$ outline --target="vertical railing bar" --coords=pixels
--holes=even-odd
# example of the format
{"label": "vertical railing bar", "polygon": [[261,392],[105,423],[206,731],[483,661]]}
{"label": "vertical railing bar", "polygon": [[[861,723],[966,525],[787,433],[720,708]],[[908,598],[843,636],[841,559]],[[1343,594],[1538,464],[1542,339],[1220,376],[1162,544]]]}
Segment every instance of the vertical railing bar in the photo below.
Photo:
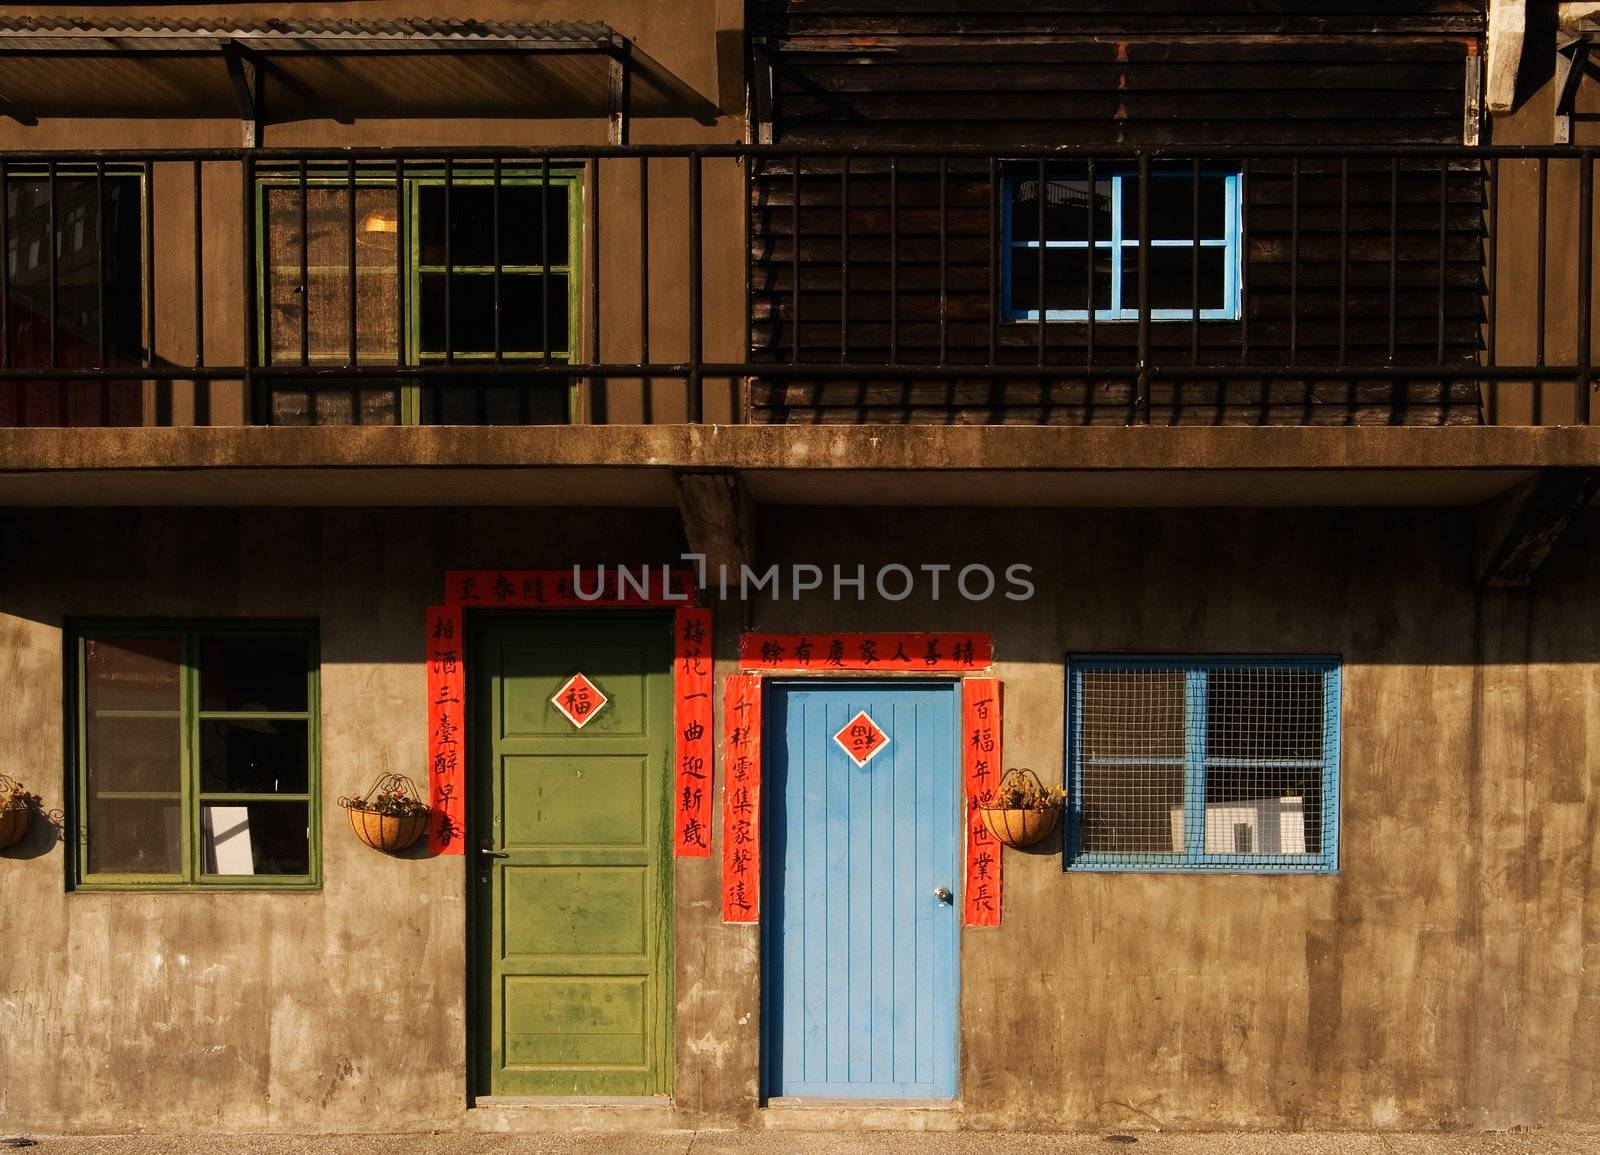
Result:
{"label": "vertical railing bar", "polygon": [[799,365],[801,358],[801,251],[801,216],[800,212],[801,190],[800,173],[801,159],[798,155],[793,157],[790,177],[791,191],[790,221],[791,239],[791,362]]}
{"label": "vertical railing bar", "polygon": [[889,273],[890,306],[889,327],[889,364],[899,363],[898,308],[899,245],[898,210],[898,157],[891,156],[889,163],[889,228],[890,232]]}
{"label": "vertical railing bar", "polygon": [[1194,243],[1189,251],[1189,365],[1198,365],[1200,361],[1200,158],[1196,157],[1190,163],[1189,178],[1192,183],[1189,190],[1194,196],[1194,217],[1190,223],[1189,239]]}
{"label": "vertical railing bar", "polygon": [[[154,255],[154,209],[153,162],[147,160],[143,167],[143,225],[144,241],[141,247],[145,285],[145,321],[146,337],[143,363],[146,368],[154,364],[156,336],[156,285]],[[0,332],[4,331],[3,288],[0,288]],[[0,259],[4,259],[5,248],[2,231],[0,231]],[[4,188],[3,167],[0,167],[0,191]],[[3,215],[3,192],[0,192],[0,215]]]}
{"label": "vertical railing bar", "polygon": [[[1487,229],[1487,260],[1485,362],[1490,367],[1497,365],[1498,249],[1498,208],[1500,191],[1499,176],[1499,157],[1488,160],[1489,197]],[[1493,382],[1488,387],[1487,423],[1498,424],[1500,383]]]}
{"label": "vertical railing bar", "polygon": [[[1095,354],[1097,306],[1095,292],[1095,273],[1097,262],[1097,250],[1096,223],[1097,201],[1096,166],[1094,158],[1090,157],[1087,163],[1087,231],[1086,305],[1087,327],[1085,369],[1093,370]],[[1092,389],[1093,381],[1087,384]]]}
{"label": "vertical railing bar", "polygon": [[1447,270],[1449,170],[1449,162],[1441,157],[1439,174],[1438,267],[1437,305],[1438,311],[1437,352],[1437,363],[1442,366],[1445,362],[1447,338]]}
{"label": "vertical railing bar", "polygon": [[999,315],[999,258],[1000,234],[999,201],[1000,195],[998,158],[990,157],[989,162],[989,301],[988,315],[989,323],[988,362],[993,367],[997,362]]}
{"label": "vertical railing bar", "polygon": [[850,160],[848,156],[842,157],[840,188],[840,301],[839,364],[847,363],[849,355],[848,337],[849,333],[850,258],[850,230],[849,225],[850,199],[849,184]]}
{"label": "vertical railing bar", "polygon": [[[194,248],[194,333],[195,343],[194,366],[199,369],[205,365],[204,265],[203,200],[203,176],[202,161],[194,160],[192,170],[193,184]],[[255,360],[256,349],[247,345],[245,361],[248,366]],[[252,283],[255,279],[251,263],[246,264],[246,281]],[[270,339],[270,321],[266,331]],[[247,189],[246,200],[250,199]]]}
{"label": "vertical railing bar", "polygon": [[1300,157],[1294,157],[1291,162],[1291,194],[1290,285],[1289,352],[1289,365],[1294,366],[1298,364],[1300,302],[1299,297],[1301,206],[1301,172]]}
{"label": "vertical railing bar", "polygon": [[[601,225],[600,201],[602,160],[596,156],[590,163],[591,185],[586,211],[587,224],[586,233],[590,275],[588,280],[589,344],[594,365],[602,362],[601,342],[602,338],[600,233]],[[592,416],[594,412],[593,401],[602,391],[604,378],[589,379],[590,406],[584,411]],[[569,361],[573,353],[569,348]]]}
{"label": "vertical railing bar", "polygon": [[[639,349],[639,364],[648,364],[650,359],[650,231],[649,156],[640,156],[639,161],[639,264],[640,268],[639,317],[640,332]],[[748,326],[752,312],[750,278],[746,276],[746,322]],[[749,194],[751,189],[747,188],[744,195],[747,244],[750,236],[748,224],[750,217]]]}
{"label": "vertical railing bar", "polygon": [[[1248,365],[1250,361],[1250,296],[1242,293],[1240,315],[1240,365]],[[1248,222],[1251,191],[1251,160],[1245,157],[1240,166],[1240,181],[1242,186],[1240,200],[1243,218]],[[1248,247],[1242,245],[1240,260],[1240,276],[1244,278],[1248,271]]]}
{"label": "vertical railing bar", "polygon": [[1134,422],[1140,424],[1148,423],[1150,403],[1151,318],[1150,313],[1151,281],[1150,271],[1151,159],[1148,150],[1140,150],[1138,164],[1138,250],[1139,254],[1138,297],[1138,372],[1134,400],[1135,406]]}
{"label": "vertical railing bar", "polygon": [[550,157],[548,151],[542,151],[540,155],[540,214],[541,260],[540,297],[541,305],[542,361],[547,364],[551,361],[552,346],[549,321],[550,307],[549,195],[550,186],[549,181]]}
{"label": "vertical railing bar", "polygon": [[[95,234],[97,257],[97,365],[101,368],[106,368],[106,252],[105,225],[106,221],[105,200],[105,166],[103,160],[97,160],[95,165],[96,207]],[[102,382],[102,405],[105,412],[109,412],[109,387]]]}
{"label": "vertical railing bar", "polygon": [[[247,405],[253,407],[258,415],[264,417],[266,406],[256,397],[254,367],[259,356],[257,334],[259,300],[257,279],[251,274],[255,266],[254,256],[257,244],[256,227],[256,166],[254,154],[247,154],[243,161],[242,186],[242,216],[245,223],[242,267],[245,271],[243,300],[244,304],[244,374],[243,387]],[[211,419],[211,387],[209,382],[195,381],[195,424],[209,424]]]}
{"label": "vertical railing bar", "polygon": [[356,231],[357,227],[357,215],[356,164],[353,157],[348,157],[346,166],[347,186],[347,263],[348,281],[347,308],[348,336],[348,364],[354,368],[358,363],[357,324],[358,320]]}
{"label": "vertical railing bar", "polygon": [[1191,367],[1199,364],[1199,321],[1201,309],[1199,284],[1201,247],[1200,241],[1202,167],[1199,158],[1193,158],[1191,167],[1192,189],[1192,218],[1191,239],[1192,243],[1191,292],[1191,327],[1190,338]]}
{"label": "vertical railing bar", "polygon": [[[454,265],[452,239],[452,189],[454,173],[454,158],[448,157],[444,161],[442,197],[444,265],[443,317],[444,359],[446,364],[452,364],[454,359],[452,302],[453,292],[453,271]],[[442,391],[438,404],[442,406]]]}
{"label": "vertical railing bar", "polygon": [[[1535,363],[1538,368],[1546,365],[1547,291],[1547,232],[1548,160],[1542,156],[1538,159],[1538,201],[1536,215],[1536,257],[1535,300],[1536,322]],[[1542,416],[1542,404],[1543,384],[1534,384],[1534,424],[1539,424]]]}
{"label": "vertical railing bar", "polygon": [[1399,157],[1390,157],[1390,237],[1388,303],[1388,313],[1389,317],[1387,357],[1389,365],[1394,365],[1397,353],[1398,321],[1398,262],[1399,238]]}
{"label": "vertical railing bar", "polygon": [[[97,367],[106,368],[106,242],[105,167],[103,160],[97,160],[95,166],[96,215],[95,234],[97,269]],[[111,401],[112,383],[102,379],[99,390],[101,426],[111,425]]]}
{"label": "vertical railing bar", "polygon": [[[52,368],[57,367],[58,287],[57,251],[58,209],[58,198],[57,163],[51,160],[47,168],[48,214],[47,263],[48,267],[48,318],[49,322],[48,363]],[[63,387],[58,390],[62,414],[61,424],[66,425],[64,413],[65,391]]]}
{"label": "vertical railing bar", "polygon": [[503,317],[503,264],[501,207],[503,158],[497,155],[492,162],[492,194],[491,219],[493,267],[493,349],[494,363],[498,366],[503,365],[504,358],[502,321]]}
{"label": "vertical railing bar", "polygon": [[1046,202],[1047,173],[1045,160],[1041,159],[1037,162],[1036,234],[1038,243],[1036,263],[1036,304],[1038,316],[1037,323],[1037,363],[1041,368],[1046,362],[1047,329],[1046,280],[1047,275],[1045,257],[1047,245],[1046,231],[1047,227]]}
{"label": "vertical railing bar", "polygon": [[9,185],[6,162],[0,158],[0,339],[4,339],[0,351],[0,367],[9,370],[13,365],[12,335],[9,323],[10,269],[10,208]]}
{"label": "vertical railing bar", "polygon": [[1339,267],[1338,346],[1336,365],[1342,369],[1345,365],[1348,352],[1349,273],[1350,207],[1350,159],[1348,155],[1340,157]]}
{"label": "vertical railing bar", "polygon": [[298,165],[299,185],[299,278],[300,308],[300,361],[302,366],[309,365],[309,311],[310,305],[308,249],[309,241],[308,185],[307,162],[302,156]]}
{"label": "vertical railing bar", "polygon": [[394,179],[396,228],[395,237],[396,335],[395,363],[398,369],[408,361],[407,324],[407,304],[408,286],[406,272],[408,262],[407,235],[407,218],[405,190],[404,159],[397,156],[395,163],[395,175]]}
{"label": "vertical railing bar", "polygon": [[938,160],[939,206],[939,280],[940,320],[938,364],[942,367],[948,362],[948,323],[949,319],[948,276],[948,158],[942,154]]}
{"label": "vertical railing bar", "polygon": [[1594,154],[1586,149],[1579,154],[1579,179],[1577,276],[1578,282],[1575,350],[1578,373],[1575,388],[1575,424],[1586,425],[1590,422],[1592,368],[1591,363],[1593,315],[1593,275]]}
{"label": "vertical railing bar", "polygon": [[690,152],[688,174],[689,218],[689,373],[686,407],[688,423],[698,424],[703,420],[703,350],[702,309],[703,304],[702,235],[702,152],[696,147]]}

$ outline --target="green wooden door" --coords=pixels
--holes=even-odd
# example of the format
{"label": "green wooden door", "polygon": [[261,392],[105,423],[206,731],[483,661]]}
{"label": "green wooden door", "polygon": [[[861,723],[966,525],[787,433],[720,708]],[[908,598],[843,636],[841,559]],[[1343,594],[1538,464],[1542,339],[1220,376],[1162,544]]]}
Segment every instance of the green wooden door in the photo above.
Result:
{"label": "green wooden door", "polygon": [[[672,936],[668,813],[672,710],[670,617],[612,612],[593,614],[482,614],[475,617],[470,665],[478,756],[474,759],[474,825],[468,850],[476,913],[477,1094],[507,1095],[650,1095],[670,1092]],[[579,673],[605,698],[580,728],[551,701]]]}

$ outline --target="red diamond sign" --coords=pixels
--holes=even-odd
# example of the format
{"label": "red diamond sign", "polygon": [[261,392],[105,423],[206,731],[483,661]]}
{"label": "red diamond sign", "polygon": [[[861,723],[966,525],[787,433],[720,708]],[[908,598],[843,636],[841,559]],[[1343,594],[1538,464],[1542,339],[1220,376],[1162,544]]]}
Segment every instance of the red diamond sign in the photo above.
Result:
{"label": "red diamond sign", "polygon": [[595,717],[607,703],[609,699],[581,672],[573,675],[549,700],[575,727],[580,729]]}
{"label": "red diamond sign", "polygon": [[890,739],[886,732],[863,710],[834,735],[834,739],[858,767],[866,765],[872,758],[889,744]]}

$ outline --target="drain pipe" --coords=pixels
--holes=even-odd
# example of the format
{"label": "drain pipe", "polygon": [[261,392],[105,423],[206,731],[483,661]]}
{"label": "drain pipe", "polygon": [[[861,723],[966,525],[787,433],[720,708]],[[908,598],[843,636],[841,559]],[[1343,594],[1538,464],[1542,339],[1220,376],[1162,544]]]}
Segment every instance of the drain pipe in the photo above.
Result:
{"label": "drain pipe", "polygon": [[1526,0],[1491,0],[1487,46],[1488,81],[1486,88],[1486,106],[1490,113],[1505,113],[1512,110],[1515,100],[1518,73],[1524,46],[1526,23]]}

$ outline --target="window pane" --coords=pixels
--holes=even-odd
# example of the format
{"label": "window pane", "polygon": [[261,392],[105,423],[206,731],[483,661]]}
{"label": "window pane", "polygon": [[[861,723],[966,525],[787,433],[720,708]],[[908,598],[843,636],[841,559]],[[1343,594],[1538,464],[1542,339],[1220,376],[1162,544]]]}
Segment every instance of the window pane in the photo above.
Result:
{"label": "window pane", "polygon": [[92,637],[85,640],[85,678],[88,710],[93,711],[118,710],[178,710],[179,703],[181,643],[177,636],[152,636],[148,637]]}
{"label": "window pane", "polygon": [[[1088,240],[1091,209],[1086,167],[1082,166],[1059,167],[1047,166],[1045,189],[1045,231],[1047,240]],[[1011,236],[1014,241],[1038,240],[1038,200],[1039,182],[1035,166],[1019,166],[1013,174]],[[1112,180],[1097,176],[1093,201],[1095,239],[1110,240],[1112,233]]]}
{"label": "window pane", "polygon": [[310,654],[307,640],[302,636],[274,637],[247,637],[213,636],[203,638],[200,647],[201,685],[201,709],[211,711],[291,712],[308,710],[307,679]]}
{"label": "window pane", "polygon": [[[92,367],[100,361],[102,279],[104,283],[106,364],[135,365],[141,356],[143,295],[141,186],[138,177],[108,174],[99,185],[93,176],[57,176],[54,243],[56,292],[55,364],[65,367]],[[13,364],[20,367],[50,365],[51,320],[50,305],[50,184],[45,178],[6,181],[7,253],[10,301],[5,338],[10,344]]]}
{"label": "window pane", "polygon": [[[501,265],[537,265],[545,263],[545,242],[548,238],[548,264],[563,265],[569,261],[567,187],[561,184],[551,186],[547,194],[536,184],[502,184],[500,226]],[[450,261],[453,266],[492,266],[495,260],[494,249],[493,188],[488,184],[467,184],[453,183],[450,194]],[[422,263],[427,266],[443,266],[446,261],[444,238],[444,189],[440,183],[418,186]],[[540,214],[544,212],[546,232],[542,233]]]}
{"label": "window pane", "polygon": [[179,792],[182,785],[181,755],[182,741],[180,718],[176,713],[169,717],[105,717],[90,710],[86,721],[85,758],[87,786],[92,796],[101,792],[138,791]]}
{"label": "window pane", "polygon": [[201,790],[205,793],[307,793],[309,750],[307,721],[263,720],[224,721],[212,719],[200,723]]}
{"label": "window pane", "polygon": [[1084,765],[1082,780],[1083,803],[1082,850],[1094,853],[1182,853],[1184,849],[1184,770],[1182,765]]}
{"label": "window pane", "polygon": [[1261,668],[1215,670],[1209,674],[1207,690],[1207,759],[1226,757],[1241,759],[1320,759],[1323,753],[1325,676],[1321,671]]}
{"label": "window pane", "polygon": [[491,385],[469,382],[435,385],[430,390],[423,418],[429,423],[463,425],[562,424],[569,420],[569,387],[566,378],[524,378],[511,385]]}
{"label": "window pane", "polygon": [[[296,186],[269,185],[264,194],[265,229],[268,242],[268,318],[272,362],[291,365],[301,359],[301,314],[307,309],[308,348],[311,361],[347,360],[349,355],[350,259],[350,224],[347,186],[319,185],[308,187],[306,196],[307,284],[302,287],[300,272],[300,188]],[[393,363],[398,356],[398,286],[396,267],[398,228],[393,187],[358,187],[356,195],[355,259],[358,357],[370,363]]]}
{"label": "window pane", "polygon": [[[494,352],[494,277],[488,274],[457,274],[450,278],[451,348],[457,354]],[[542,353],[545,339],[539,316],[546,305],[541,275],[501,275],[501,344],[504,353]],[[442,354],[445,350],[445,273],[422,274],[421,349],[427,354]],[[568,348],[568,277],[564,274],[550,275],[548,313],[551,353],[565,353]]]}
{"label": "window pane", "polygon": [[[1191,172],[1153,175],[1150,207],[1152,239],[1194,239],[1194,206],[1195,186]],[[1200,239],[1223,240],[1226,236],[1225,200],[1226,196],[1226,177],[1222,175],[1202,175],[1200,183]],[[1122,181],[1123,234],[1125,240],[1138,240],[1139,204],[1139,181],[1131,175]]]}
{"label": "window pane", "polygon": [[306,803],[254,802],[233,804],[209,804],[201,807],[201,835],[202,873],[210,876],[307,875],[310,867],[309,809]]}
{"label": "window pane", "polygon": [[182,809],[179,799],[100,799],[91,792],[87,808],[88,829],[85,835],[89,874],[178,874],[182,872]]}
{"label": "window pane", "polygon": [[1182,759],[1184,755],[1186,676],[1182,670],[1085,671],[1081,676],[1079,695],[1082,714],[1081,753],[1087,759],[1103,758],[1134,759]]}
{"label": "window pane", "polygon": [[[1087,248],[1052,248],[1045,250],[1046,308],[1051,311],[1086,311],[1087,280],[1089,253]],[[1038,309],[1038,249],[1012,248],[1012,312],[1032,312]],[[1097,247],[1094,251],[1095,269],[1095,308],[1103,311],[1111,307],[1111,272],[1112,250]]]}
{"label": "window pane", "polygon": [[400,423],[400,392],[398,384],[373,383],[369,380],[359,385],[341,382],[276,386],[272,387],[269,418],[272,424],[283,426],[339,425],[392,425]]}
{"label": "window pane", "polygon": [[1170,853],[1183,851],[1183,824],[1186,676],[1181,670],[1085,671],[1080,681],[1082,792],[1082,847],[1088,851],[1114,853],[1152,852]]}
{"label": "window pane", "polygon": [[[1151,269],[1150,299],[1152,309],[1194,309],[1195,288],[1192,247],[1163,247],[1150,249]],[[1220,248],[1202,248],[1200,252],[1198,292],[1200,311],[1224,310],[1229,304],[1226,298],[1224,273],[1227,250]],[[1139,249],[1128,245],[1123,250],[1123,294],[1126,307],[1135,308],[1138,298]]]}

